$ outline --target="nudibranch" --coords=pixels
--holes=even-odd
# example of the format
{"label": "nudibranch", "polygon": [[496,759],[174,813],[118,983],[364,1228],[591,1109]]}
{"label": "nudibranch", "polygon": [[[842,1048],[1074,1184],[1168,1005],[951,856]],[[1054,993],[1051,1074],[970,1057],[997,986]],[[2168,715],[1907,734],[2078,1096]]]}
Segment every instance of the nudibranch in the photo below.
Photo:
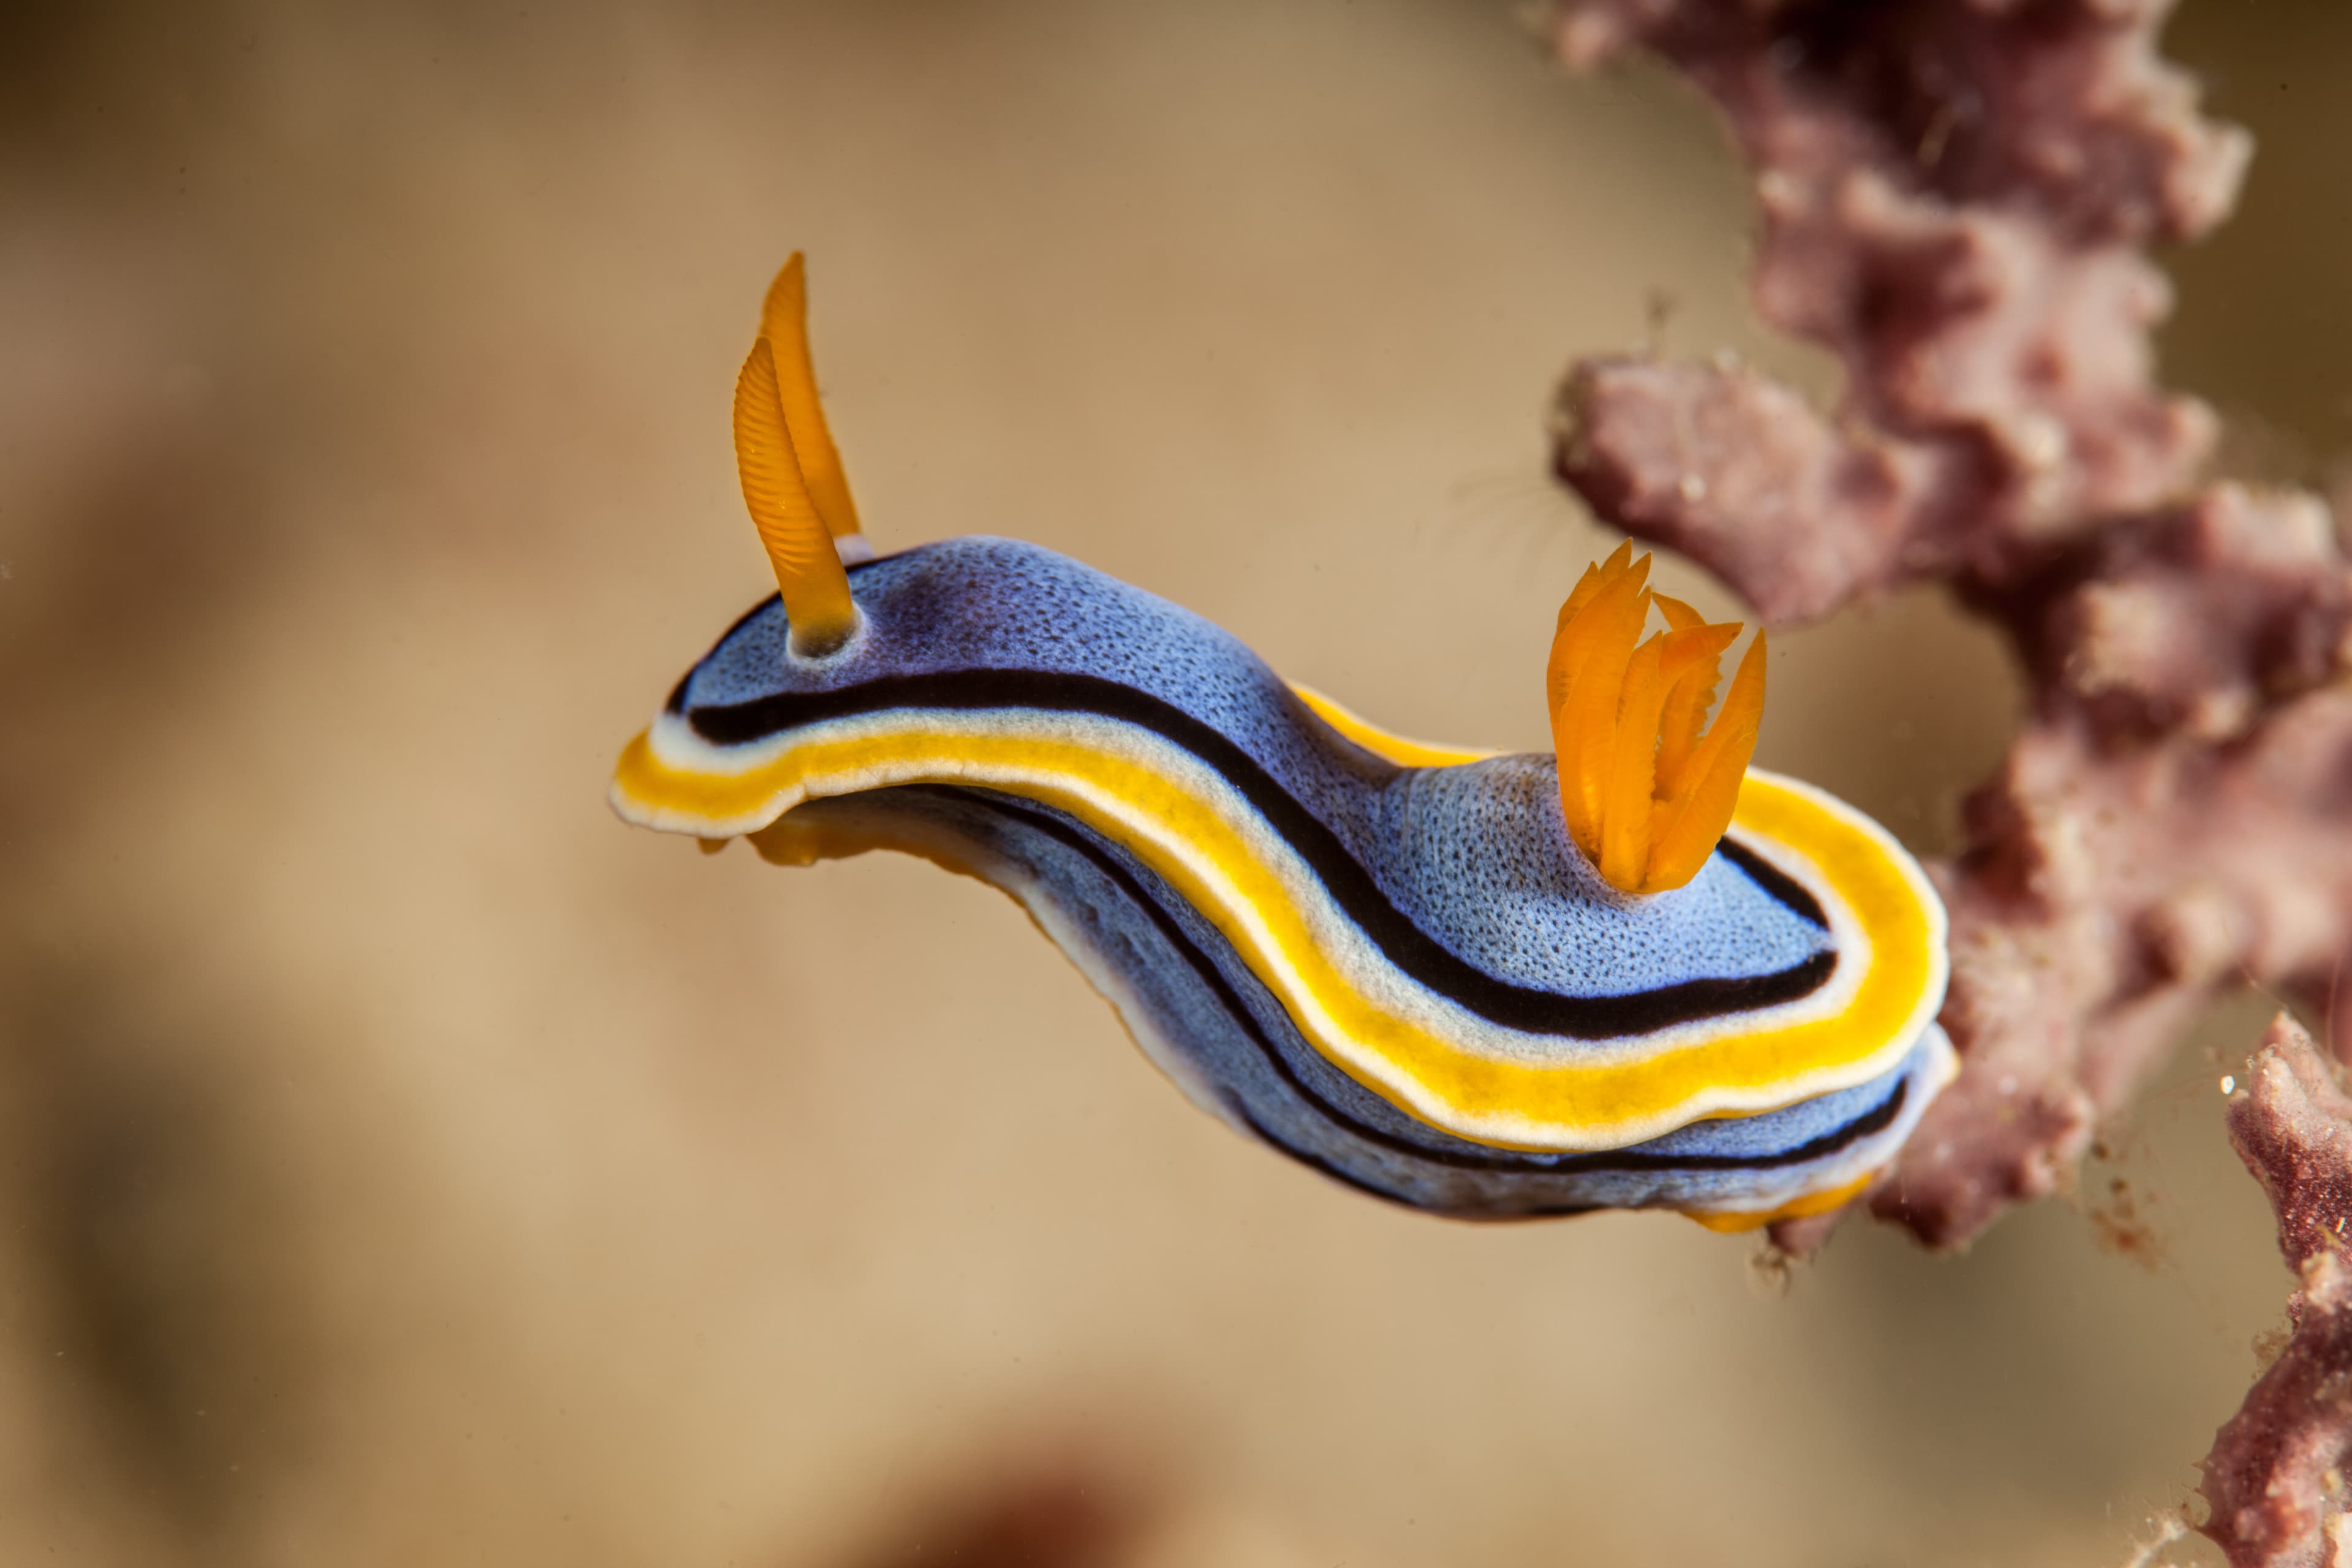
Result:
{"label": "nudibranch", "polygon": [[1738,633],[1652,591],[1628,547],[1586,573],[1562,610],[1547,681],[1558,754],[1498,754],[1407,742],[1280,678],[1237,639],[1196,615],[1048,550],[999,537],[956,537],[877,557],[866,547],[810,374],[801,258],[778,276],[735,392],[734,426],[742,490],[780,585],[691,668],[619,761],[611,800],[625,820],[719,845],[739,835],[783,865],[894,848],[982,879],[1015,898],[1112,1005],[1143,1051],[1202,1108],[1309,1166],[1376,1194],[1454,1216],[1502,1217],[1664,1206],[1727,1230],[1835,1207],[1885,1168],[1956,1065],[1937,1017],[1947,981],[1945,911],[1921,868],[1883,827],[1814,787],[1748,767],[1764,693],[1760,633],[1706,725],[1721,659]]}

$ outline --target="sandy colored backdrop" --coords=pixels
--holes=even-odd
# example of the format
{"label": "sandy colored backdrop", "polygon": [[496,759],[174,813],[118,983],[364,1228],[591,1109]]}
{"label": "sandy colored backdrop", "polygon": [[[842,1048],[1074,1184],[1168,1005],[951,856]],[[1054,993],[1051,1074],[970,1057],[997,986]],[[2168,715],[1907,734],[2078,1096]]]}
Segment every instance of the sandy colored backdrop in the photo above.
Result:
{"label": "sandy colored backdrop", "polygon": [[[2084,1182],[1949,1260],[1858,1225],[1777,1296],[1751,1283],[1748,1245],[1664,1216],[1469,1229],[1388,1210],[1246,1145],[1185,1106],[1012,905],[975,885],[882,857],[793,874],[619,826],[602,802],[613,752],[765,578],[730,466],[726,402],[768,275],[791,247],[810,252],[819,369],[870,531],[885,548],[964,531],[1013,533],[1068,552],[1222,620],[1282,668],[1412,733],[1541,745],[1540,668],[1556,605],[1604,538],[1542,479],[1544,402],[1571,353],[1657,339],[1669,353],[1737,352],[1826,385],[1820,363],[1746,320],[1741,178],[1697,104],[1651,74],[1570,82],[1541,58],[1499,2],[310,7],[256,3],[15,12],[0,28],[0,1561],[103,1564],[870,1565],[940,1560],[1177,1564],[2107,1564],[2185,1488],[2285,1293],[2261,1200],[2220,1139],[2217,1077],[2252,1038],[2260,998],[2215,1023]],[[2351,437],[2345,11],[2198,0],[2175,38],[2267,141],[2242,226],[2182,264],[2169,370],[2235,416],[2247,471],[2315,477]],[[1845,792],[1926,850],[1948,844],[1954,796],[1997,757],[2014,697],[1996,644],[1932,599],[1914,596],[1779,642],[1761,760]],[[1664,579],[1720,612],[1724,596],[1671,563]]]}

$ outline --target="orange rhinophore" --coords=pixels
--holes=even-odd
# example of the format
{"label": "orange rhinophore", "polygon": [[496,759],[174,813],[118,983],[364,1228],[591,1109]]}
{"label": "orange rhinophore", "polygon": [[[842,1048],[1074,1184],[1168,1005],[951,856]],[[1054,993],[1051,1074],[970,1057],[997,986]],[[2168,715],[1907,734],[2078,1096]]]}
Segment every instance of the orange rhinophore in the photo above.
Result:
{"label": "orange rhinophore", "polygon": [[816,388],[806,326],[806,286],[803,253],[794,251],[772,283],[762,305],[761,335],[769,341],[777,363],[782,411],[811,500],[834,540],[862,542],[862,528],[839,455],[832,438]]}
{"label": "orange rhinophore", "polygon": [[[1630,542],[1584,574],[1561,610],[1546,678],[1563,811],[1573,839],[1611,885],[1626,893],[1654,893],[1682,887],[1697,874],[1729,825],[1757,740],[1764,696],[1766,643],[1760,629],[1740,663],[1712,727],[1700,731],[1720,675],[1720,658],[1742,629],[1738,623],[1708,624],[1688,605],[1648,589],[1649,556],[1633,560]],[[1664,616],[1667,629],[1642,639],[1653,606]]]}
{"label": "orange rhinophore", "polygon": [[770,290],[761,331],[739,375],[733,407],[734,442],[744,499],[773,570],[789,622],[791,647],[814,657],[839,647],[859,622],[840,552],[842,543],[862,541],[845,478],[818,404],[805,337],[802,257],[794,252]]}

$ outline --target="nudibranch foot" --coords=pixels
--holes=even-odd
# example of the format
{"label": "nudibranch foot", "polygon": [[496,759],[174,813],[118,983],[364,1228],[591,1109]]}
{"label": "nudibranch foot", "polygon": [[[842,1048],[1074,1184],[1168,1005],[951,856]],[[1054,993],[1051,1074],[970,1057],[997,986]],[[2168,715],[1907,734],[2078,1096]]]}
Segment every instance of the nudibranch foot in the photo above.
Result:
{"label": "nudibranch foot", "polygon": [[1745,1228],[1804,1208],[1809,1198],[1848,1192],[1887,1163],[1957,1065],[1941,1030],[1932,1026],[1893,1069],[1857,1086],[1746,1118],[1703,1120],[1626,1148],[1578,1154],[1509,1150],[1452,1136],[1404,1114],[1334,1067],[1305,1040],[1286,1011],[1213,925],[1130,852],[1066,813],[1013,795],[959,786],[912,785],[807,802],[751,837],[764,857],[789,865],[886,848],[913,854],[989,882],[1013,896],[1111,1005],[1145,1054],[1203,1110],[1339,1181],[1391,1201],[1459,1219],[1514,1219],[1649,1206],[1683,1211],[1717,1228]]}

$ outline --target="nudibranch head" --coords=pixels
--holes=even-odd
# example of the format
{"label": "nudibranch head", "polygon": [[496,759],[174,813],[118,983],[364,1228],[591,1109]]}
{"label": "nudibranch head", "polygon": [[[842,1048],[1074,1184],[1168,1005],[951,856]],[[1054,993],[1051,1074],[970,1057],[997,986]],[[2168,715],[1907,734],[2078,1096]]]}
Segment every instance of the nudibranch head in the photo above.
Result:
{"label": "nudibranch head", "polygon": [[964,535],[877,557],[866,550],[809,374],[799,258],[780,275],[735,394],[742,489],[779,584],[691,669],[617,766],[612,802],[629,821],[718,842],[740,834],[784,864],[893,847],[979,876],[1013,896],[1112,1004],[1143,1049],[1199,1104],[1232,1125],[1344,1182],[1433,1211],[1475,1217],[1665,1206],[1729,1227],[1833,1207],[1886,1165],[1955,1067],[1936,1019],[1947,975],[1944,911],[1922,869],[1881,826],[1813,788],[1748,769],[1764,689],[1761,636],[1738,666],[1711,726],[1704,721],[1737,631],[1653,591],[1629,547],[1587,573],[1561,613],[1549,678],[1557,753],[1507,756],[1406,741],[1279,677],[1235,637],[1179,606],[1034,544]]}
{"label": "nudibranch head", "polygon": [[[1562,808],[1575,843],[1611,885],[1625,894],[1655,893],[1683,887],[1697,876],[1730,824],[1756,744],[1764,698],[1766,643],[1760,629],[1740,663],[1712,726],[1700,731],[1720,674],[1720,658],[1742,629],[1737,623],[1707,624],[1692,606],[1646,587],[1650,557],[1633,560],[1630,542],[1584,574],[1561,610],[1546,678]],[[1653,607],[1664,616],[1668,629],[1640,640]]]}

